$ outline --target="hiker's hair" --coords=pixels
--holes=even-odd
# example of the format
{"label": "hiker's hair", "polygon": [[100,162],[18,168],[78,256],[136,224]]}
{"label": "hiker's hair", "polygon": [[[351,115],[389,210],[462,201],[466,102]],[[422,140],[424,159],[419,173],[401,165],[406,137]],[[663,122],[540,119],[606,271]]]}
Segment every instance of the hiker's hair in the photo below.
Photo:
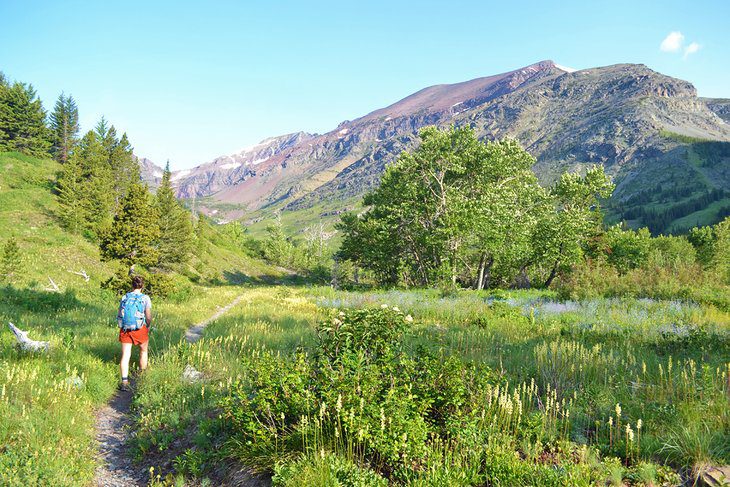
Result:
{"label": "hiker's hair", "polygon": [[140,275],[134,275],[131,280],[133,289],[140,289],[144,287],[144,278]]}

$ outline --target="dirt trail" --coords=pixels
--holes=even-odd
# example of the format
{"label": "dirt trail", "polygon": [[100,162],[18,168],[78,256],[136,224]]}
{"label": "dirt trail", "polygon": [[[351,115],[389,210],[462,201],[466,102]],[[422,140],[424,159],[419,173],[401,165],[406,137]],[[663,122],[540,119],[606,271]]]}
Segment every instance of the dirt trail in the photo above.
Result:
{"label": "dirt trail", "polygon": [[196,342],[202,338],[203,331],[206,326],[218,319],[241,301],[244,297],[244,295],[240,295],[227,305],[221,308],[208,319],[187,329],[185,339],[186,337],[187,342],[192,343]]}
{"label": "dirt trail", "polygon": [[[98,445],[98,451],[101,462],[96,471],[96,487],[139,487],[148,485],[149,475],[149,467],[144,465],[134,465],[126,446],[130,433],[132,421],[128,414],[132,400],[133,391],[117,391],[109,403],[98,411],[96,415],[96,438]],[[186,342],[193,343],[201,339],[204,328],[209,324],[218,319],[239,303],[245,295],[240,295],[227,305],[221,308],[209,318],[191,327],[186,330]]]}

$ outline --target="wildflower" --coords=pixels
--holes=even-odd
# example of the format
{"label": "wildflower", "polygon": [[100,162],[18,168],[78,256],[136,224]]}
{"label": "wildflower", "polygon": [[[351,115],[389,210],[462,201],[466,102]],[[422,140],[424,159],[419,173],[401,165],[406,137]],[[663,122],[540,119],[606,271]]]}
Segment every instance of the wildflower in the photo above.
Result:
{"label": "wildflower", "polygon": [[334,318],[332,321],[333,325],[334,325],[338,326],[342,324],[342,321],[337,318]]}
{"label": "wildflower", "polygon": [[341,411],[342,407],[342,397],[339,393],[336,404],[336,409],[338,413]]}
{"label": "wildflower", "polygon": [[405,321],[411,323],[409,322],[413,322],[413,317],[410,315],[408,315],[405,317]]}
{"label": "wildflower", "polygon": [[637,430],[641,430],[643,424],[642,419],[638,419],[637,422],[636,426]]}
{"label": "wildflower", "polygon": [[342,311],[341,310],[338,314],[339,317],[345,317],[345,313]]}
{"label": "wildflower", "polygon": [[621,416],[621,412],[622,410],[619,403],[617,403],[615,409],[617,417],[618,418],[622,417]]}
{"label": "wildflower", "polygon": [[383,309],[387,309],[388,307],[388,305],[386,304],[382,304],[381,307]]}
{"label": "wildflower", "polygon": [[400,309],[396,306],[395,306],[391,309],[396,312],[400,312]]}
{"label": "wildflower", "polygon": [[634,438],[634,433],[632,429],[631,428],[630,424],[627,424],[626,427],[626,432],[627,436],[629,439],[629,441],[633,442]]}
{"label": "wildflower", "polygon": [[611,428],[613,425],[613,417],[611,417],[613,416],[609,417],[608,423]]}

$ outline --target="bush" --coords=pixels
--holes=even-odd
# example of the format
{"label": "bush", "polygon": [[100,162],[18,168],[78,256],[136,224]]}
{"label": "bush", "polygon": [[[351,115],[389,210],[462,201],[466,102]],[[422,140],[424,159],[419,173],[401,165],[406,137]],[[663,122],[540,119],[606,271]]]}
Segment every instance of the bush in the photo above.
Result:
{"label": "bush", "polygon": [[643,228],[637,231],[631,230],[623,230],[618,226],[613,226],[608,229],[606,233],[606,238],[608,247],[607,252],[607,262],[622,274],[642,266],[646,263],[649,254],[651,242],[651,236],[647,228]]}
{"label": "bush", "polygon": [[2,252],[0,255],[0,282],[11,282],[17,278],[21,270],[23,262],[22,255],[16,240],[11,237],[6,242],[2,248]]}
{"label": "bush", "polygon": [[[189,298],[192,288],[188,282],[182,277],[176,277],[172,275],[159,273],[153,273],[143,270],[138,270],[137,274],[141,275],[145,280],[145,293],[153,297],[164,298],[170,297],[174,302],[183,302]],[[131,290],[131,277],[127,268],[123,266],[118,266],[113,275],[101,283],[101,287],[112,291],[120,296]]]}
{"label": "bush", "polygon": [[319,351],[331,361],[335,361],[343,354],[348,352],[361,351],[369,358],[377,358],[385,355],[400,344],[404,333],[408,327],[408,318],[395,307],[391,309],[386,304],[379,308],[370,308],[341,311],[329,321],[320,323],[317,329],[319,344]]}
{"label": "bush", "polygon": [[323,459],[319,454],[312,457],[303,457],[293,462],[280,462],[275,466],[272,487],[283,487],[307,485],[354,487],[387,487],[387,480],[371,470],[358,466],[350,460],[331,454],[326,454]]}

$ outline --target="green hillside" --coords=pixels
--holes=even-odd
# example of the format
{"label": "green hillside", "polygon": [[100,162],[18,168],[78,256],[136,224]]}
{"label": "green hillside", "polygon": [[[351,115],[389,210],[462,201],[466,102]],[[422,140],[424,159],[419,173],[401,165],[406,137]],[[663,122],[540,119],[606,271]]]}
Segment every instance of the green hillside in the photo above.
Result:
{"label": "green hillside", "polygon": [[[0,289],[0,437],[0,485],[91,485],[98,459],[94,437],[94,411],[111,397],[118,381],[117,361],[119,357],[115,316],[117,297],[113,292],[100,287],[100,283],[112,275],[114,266],[100,261],[97,244],[63,229],[57,219],[58,204],[54,192],[56,174],[61,167],[57,162],[13,153],[0,153],[0,247],[12,237],[17,241],[21,257],[14,274]],[[241,283],[277,279],[281,272],[245,254],[230,237],[212,227],[206,227],[204,250],[174,277],[179,291],[169,299],[155,299],[153,330],[151,334],[151,360],[153,364],[162,351],[181,340],[187,327],[206,318],[242,292]],[[15,337],[6,327],[10,321],[36,340],[50,341],[50,354],[32,354],[17,350]],[[57,285],[59,291],[53,291],[49,278]],[[75,272],[89,275],[88,282]]]}
{"label": "green hillside", "polygon": [[[113,273],[112,265],[100,262],[98,245],[79,235],[73,235],[62,228],[56,216],[58,205],[54,191],[56,175],[62,166],[51,159],[39,159],[16,153],[0,153],[0,242],[12,236],[17,240],[23,256],[22,271],[18,276],[16,284],[40,289],[49,285],[49,276],[62,289],[85,281],[82,277],[72,273],[84,270],[90,277],[88,288],[96,287]],[[205,232],[206,241],[201,252],[184,270],[184,274],[193,281],[202,283],[215,281],[235,284],[280,276],[281,272],[246,254],[233,239],[209,224]]]}

